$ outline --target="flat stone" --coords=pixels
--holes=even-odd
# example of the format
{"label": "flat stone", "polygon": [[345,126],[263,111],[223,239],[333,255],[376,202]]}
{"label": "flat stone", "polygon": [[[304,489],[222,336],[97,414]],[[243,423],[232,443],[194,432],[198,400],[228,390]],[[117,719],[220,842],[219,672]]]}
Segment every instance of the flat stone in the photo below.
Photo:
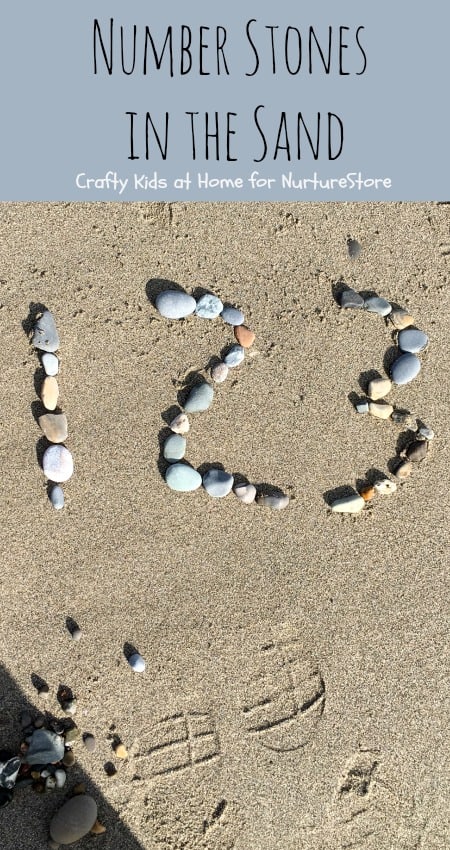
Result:
{"label": "flat stone", "polygon": [[212,319],[217,318],[221,313],[224,308],[222,301],[214,294],[208,293],[201,296],[197,302],[195,310],[195,314],[201,318]]}
{"label": "flat stone", "polygon": [[192,296],[182,291],[176,290],[166,290],[158,294],[155,300],[155,305],[160,314],[166,318],[175,320],[184,318],[193,313],[196,308],[196,301]]}
{"label": "flat stone", "polygon": [[398,346],[403,352],[417,353],[425,349],[430,341],[427,334],[420,330],[415,328],[406,328],[408,329],[401,330],[398,335]]}
{"label": "flat stone", "polygon": [[405,453],[407,458],[413,463],[417,463],[423,460],[427,454],[429,445],[427,439],[421,440],[416,440],[408,446]]}
{"label": "flat stone", "polygon": [[128,752],[125,747],[123,743],[119,743],[114,747],[114,751],[117,758],[124,759],[128,758]]}
{"label": "flat stone", "polygon": [[427,441],[429,441],[433,440],[435,435],[433,430],[427,426],[421,426],[418,431],[419,435],[424,437]]}
{"label": "flat stone", "polygon": [[341,292],[339,297],[339,301],[341,308],[363,309],[365,303],[363,297],[357,292],[351,288],[348,288]]}
{"label": "flat stone", "polygon": [[233,475],[218,468],[212,468],[205,473],[202,480],[203,486],[208,494],[213,497],[221,498],[227,496],[230,492],[233,486],[234,480]]}
{"label": "flat stone", "polygon": [[188,396],[184,405],[185,411],[189,413],[196,412],[201,412],[207,410],[210,406],[213,400],[214,394],[214,389],[208,382],[202,382],[193,387]]}
{"label": "flat stone", "polygon": [[211,377],[215,383],[221,383],[226,380],[229,372],[229,368],[224,362],[220,362],[214,366],[211,370]]}
{"label": "flat stone", "polygon": [[49,496],[51,503],[55,510],[59,510],[63,508],[65,503],[64,494],[62,488],[58,485],[54,485],[51,489]]}
{"label": "flat stone", "polygon": [[281,510],[287,507],[290,500],[288,495],[284,494],[274,495],[262,494],[258,494],[256,498],[256,502],[258,506],[265,507],[275,510]]}
{"label": "flat stone", "polygon": [[410,460],[406,459],[407,460],[402,460],[395,470],[395,476],[399,481],[403,481],[407,479],[410,475],[414,466]]}
{"label": "flat stone", "polygon": [[95,736],[90,733],[85,733],[83,736],[83,742],[85,747],[89,752],[93,752],[95,750],[96,746],[96,741]]}
{"label": "flat stone", "polygon": [[190,428],[190,424],[187,415],[183,413],[180,413],[173,419],[169,426],[172,431],[177,434],[184,434],[188,433]]}
{"label": "flat stone", "polygon": [[41,429],[48,440],[53,443],[62,443],[67,439],[68,433],[68,425],[66,415],[62,413],[58,414],[47,413],[42,415],[38,418],[38,422]]}
{"label": "flat stone", "polygon": [[49,480],[58,483],[62,483],[70,479],[74,471],[73,460],[71,453],[67,448],[61,445],[50,445],[43,454],[43,469],[44,473]]}
{"label": "flat stone", "polygon": [[53,841],[66,845],[74,843],[84,836],[89,833],[97,819],[97,805],[94,799],[90,796],[86,794],[79,794],[69,799],[56,813],[53,817],[50,823],[50,835]]}
{"label": "flat stone", "polygon": [[391,372],[391,377],[393,382],[398,385],[404,385],[412,381],[419,373],[421,368],[421,364],[419,359],[414,353],[404,353],[392,363]]}
{"label": "flat stone", "polygon": [[50,352],[55,352],[59,347],[59,338],[54,318],[52,314],[49,310],[45,310],[41,316],[37,320],[34,326],[32,341],[32,345],[39,350]]}
{"label": "flat stone", "polygon": [[369,413],[373,416],[377,418],[384,419],[388,419],[392,414],[394,410],[393,406],[389,404],[381,402],[377,403],[372,401],[369,404]]}
{"label": "flat stone", "polygon": [[46,376],[43,382],[41,393],[41,398],[45,408],[51,411],[55,409],[56,407],[59,395],[59,387],[56,378],[52,376]]}
{"label": "flat stone", "polygon": [[391,312],[388,317],[390,321],[396,329],[400,330],[414,324],[414,320],[407,310],[400,308],[393,308]]}
{"label": "flat stone", "polygon": [[185,463],[176,463],[170,465],[166,471],[165,476],[165,480],[170,489],[180,492],[187,492],[195,490],[201,486],[202,480],[201,475],[192,467]]}
{"label": "flat stone", "polygon": [[365,507],[365,499],[357,493],[354,494],[340,498],[332,502],[330,506],[332,512],[347,513],[358,513]]}
{"label": "flat stone", "polygon": [[390,302],[383,298],[378,296],[371,296],[366,298],[364,302],[364,306],[367,311],[375,313],[380,316],[384,317],[391,313],[392,309]]}
{"label": "flat stone", "polygon": [[242,503],[246,504],[250,504],[254,502],[256,497],[256,488],[253,484],[247,483],[249,484],[238,484],[234,486],[233,491],[237,497]]}
{"label": "flat stone", "polygon": [[165,440],[163,448],[163,457],[170,463],[172,463],[182,459],[185,455],[187,443],[186,438],[182,435],[173,433]]}
{"label": "flat stone", "polygon": [[381,480],[374,484],[374,487],[377,493],[381,495],[389,495],[394,493],[397,489],[397,484],[393,481],[388,478]]}
{"label": "flat stone", "polygon": [[229,306],[225,306],[222,311],[220,315],[224,322],[228,324],[233,326],[237,326],[243,324],[244,320],[244,315],[241,310],[237,308]]}
{"label": "flat stone", "polygon": [[355,404],[355,408],[358,414],[367,414],[369,411],[369,404],[368,400],[363,402],[358,402]]}
{"label": "flat stone", "polygon": [[131,668],[136,672],[144,672],[146,668],[146,663],[143,657],[137,651],[128,657],[128,662]]}
{"label": "flat stone", "polygon": [[241,364],[245,357],[245,352],[244,348],[240,345],[233,345],[228,351],[224,357],[224,362],[228,367],[233,368]]}
{"label": "flat stone", "polygon": [[28,764],[46,764],[60,761],[64,755],[64,743],[61,737],[52,731],[47,729],[35,729],[32,734],[28,750],[26,754],[26,760]]}
{"label": "flat stone", "polygon": [[357,240],[349,238],[347,241],[347,246],[349,255],[351,259],[356,259],[360,255],[361,251],[361,245]]}
{"label": "flat stone", "polygon": [[52,377],[57,375],[59,371],[59,362],[58,358],[55,354],[48,352],[44,352],[41,358],[41,362],[44,369],[46,375]]}
{"label": "flat stone", "polygon": [[392,382],[387,378],[377,378],[370,381],[368,385],[368,395],[371,400],[375,401],[383,398],[389,393],[392,388]]}
{"label": "flat stone", "polygon": [[244,348],[250,348],[255,340],[255,333],[250,329],[246,326],[242,324],[234,327],[234,335],[236,339],[240,346]]}

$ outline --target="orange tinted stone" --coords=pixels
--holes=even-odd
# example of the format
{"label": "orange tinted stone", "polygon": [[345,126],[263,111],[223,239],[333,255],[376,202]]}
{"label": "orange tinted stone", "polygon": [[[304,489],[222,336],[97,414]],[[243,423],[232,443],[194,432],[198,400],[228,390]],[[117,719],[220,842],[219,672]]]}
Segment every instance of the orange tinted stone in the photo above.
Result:
{"label": "orange tinted stone", "polygon": [[243,348],[250,348],[256,338],[254,332],[244,325],[239,325],[234,327],[234,334],[237,341]]}

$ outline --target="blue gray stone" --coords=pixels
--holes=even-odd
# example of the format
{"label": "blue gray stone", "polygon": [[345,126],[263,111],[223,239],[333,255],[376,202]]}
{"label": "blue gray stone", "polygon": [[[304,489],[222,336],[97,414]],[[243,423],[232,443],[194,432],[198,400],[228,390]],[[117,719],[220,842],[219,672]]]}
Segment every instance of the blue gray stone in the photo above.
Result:
{"label": "blue gray stone", "polygon": [[389,301],[381,297],[377,296],[371,296],[366,298],[364,302],[364,306],[367,311],[375,313],[383,317],[389,315],[392,311],[392,306]]}
{"label": "blue gray stone", "polygon": [[52,377],[57,375],[59,371],[59,362],[58,357],[54,354],[50,352],[45,352],[42,356],[41,361],[46,375]]}
{"label": "blue gray stone", "polygon": [[201,486],[202,480],[201,475],[192,467],[185,463],[176,463],[170,465],[166,471],[165,476],[165,480],[170,489],[180,492],[187,492],[195,490]]}
{"label": "blue gray stone", "polygon": [[211,293],[207,293],[200,297],[195,308],[195,314],[201,318],[212,319],[217,318],[222,312],[224,308],[222,301],[218,297]]}
{"label": "blue gray stone", "polygon": [[364,300],[361,295],[351,288],[348,288],[341,292],[340,297],[340,307],[345,308],[362,309],[364,306]]}
{"label": "blue gray stone", "polygon": [[191,295],[179,290],[166,290],[158,294],[155,300],[156,307],[160,314],[166,318],[171,319],[181,319],[193,313],[196,307],[196,301]]}
{"label": "blue gray stone", "polygon": [[128,657],[128,662],[131,668],[136,672],[144,672],[146,668],[146,664],[144,658],[137,651]]}
{"label": "blue gray stone", "polygon": [[400,331],[398,335],[398,346],[403,352],[417,353],[423,350],[427,347],[429,340],[427,334],[420,330],[413,328],[408,328]]}
{"label": "blue gray stone", "polygon": [[65,500],[63,490],[58,484],[52,487],[50,494],[50,499],[51,503],[56,510],[61,510],[64,506]]}
{"label": "blue gray stone", "polygon": [[361,247],[360,243],[356,240],[349,238],[347,241],[348,252],[351,259],[356,259],[360,255],[361,251]]}
{"label": "blue gray stone", "polygon": [[47,729],[35,729],[32,734],[28,750],[26,754],[26,760],[29,765],[42,764],[42,765],[59,761],[64,757],[64,743],[62,738],[54,732]]}
{"label": "blue gray stone", "polygon": [[233,475],[218,468],[211,468],[203,477],[203,486],[210,496],[221,498],[229,494],[233,486],[234,480]]}
{"label": "blue gray stone", "polygon": [[367,401],[362,401],[364,402],[359,402],[355,404],[355,408],[358,414],[367,414],[369,411],[369,402]]}
{"label": "blue gray stone", "polygon": [[238,345],[233,345],[226,354],[223,359],[224,363],[230,368],[236,367],[242,363],[244,359],[245,355],[245,350],[242,346]]}
{"label": "blue gray stone", "polygon": [[182,435],[173,433],[165,440],[163,448],[163,457],[170,463],[172,463],[182,459],[185,456],[187,440]]}
{"label": "blue gray stone", "polygon": [[188,396],[184,405],[185,411],[189,413],[196,412],[201,412],[207,410],[210,406],[212,402],[214,394],[214,389],[208,382],[202,382],[193,387]]}
{"label": "blue gray stone", "polygon": [[244,315],[240,309],[229,306],[225,306],[220,315],[224,322],[233,326],[237,326],[243,324],[244,320]]}
{"label": "blue gray stone", "polygon": [[59,338],[54,318],[52,314],[49,310],[45,310],[35,323],[32,339],[32,345],[37,349],[48,352],[55,352],[59,347]]}
{"label": "blue gray stone", "polygon": [[391,377],[394,383],[398,385],[403,385],[412,381],[419,373],[421,368],[421,364],[419,359],[415,354],[409,353],[404,353],[392,363],[391,372]]}
{"label": "blue gray stone", "polygon": [[261,494],[256,497],[256,503],[260,506],[267,507],[275,510],[279,510],[283,509],[287,507],[289,503],[289,496],[283,494],[275,495]]}

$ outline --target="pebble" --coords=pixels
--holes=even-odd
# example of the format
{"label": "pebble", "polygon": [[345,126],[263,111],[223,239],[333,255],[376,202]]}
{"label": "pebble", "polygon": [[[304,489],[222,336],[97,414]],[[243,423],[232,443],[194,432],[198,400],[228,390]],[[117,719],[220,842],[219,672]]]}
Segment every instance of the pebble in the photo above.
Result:
{"label": "pebble", "polygon": [[170,319],[181,319],[193,313],[197,306],[194,298],[183,291],[175,290],[167,290],[158,294],[155,301],[155,305],[160,314],[164,317]]}
{"label": "pebble", "polygon": [[64,442],[67,438],[68,434],[68,425],[66,415],[62,413],[58,414],[47,413],[42,415],[38,419],[38,423],[46,438],[51,442],[56,444]]}
{"label": "pebble", "polygon": [[397,489],[397,484],[393,481],[387,478],[375,483],[374,487],[377,493],[383,495],[389,495],[394,493]]}
{"label": "pebble", "polygon": [[391,415],[391,419],[397,424],[404,425],[407,427],[412,424],[413,417],[410,411],[403,409],[395,409]]}
{"label": "pebble", "polygon": [[54,354],[49,352],[45,352],[41,358],[41,362],[44,369],[46,375],[53,377],[57,375],[59,371],[59,362],[58,357]]}
{"label": "pebble", "polygon": [[190,428],[190,424],[187,415],[183,413],[180,413],[173,419],[169,426],[172,431],[177,434],[184,434],[188,433]]}
{"label": "pebble", "polygon": [[361,497],[363,498],[365,502],[372,500],[375,494],[375,488],[371,485],[367,485],[369,486],[364,487],[360,492]]}
{"label": "pebble", "polygon": [[96,834],[94,835],[102,834],[106,832],[106,827],[97,820],[96,820],[93,826],[90,831],[91,834]]}
{"label": "pebble", "polygon": [[241,364],[245,357],[245,352],[244,348],[240,345],[233,345],[224,357],[224,362],[228,367],[233,368]]}
{"label": "pebble", "polygon": [[115,754],[117,758],[124,759],[128,758],[128,753],[123,743],[119,743],[115,745],[114,750]]}
{"label": "pebble", "polygon": [[104,766],[104,768],[105,772],[108,777],[111,777],[117,774],[117,770],[115,766],[114,766],[112,762],[107,762]]}
{"label": "pebble", "polygon": [[135,652],[128,657],[128,662],[131,668],[136,672],[144,672],[146,668],[146,663],[143,657],[137,652]]}
{"label": "pebble", "polygon": [[414,323],[414,319],[409,313],[408,311],[402,308],[393,308],[391,313],[389,315],[389,321],[393,324],[396,329],[400,330],[410,326]]}
{"label": "pebble", "polygon": [[28,727],[32,725],[33,721],[31,714],[27,711],[26,710],[21,712],[20,717],[20,724],[22,729],[26,729]]}
{"label": "pebble", "polygon": [[75,698],[64,701],[62,704],[62,708],[65,713],[72,716],[76,714],[77,710],[77,702]]}
{"label": "pebble", "polygon": [[52,775],[48,775],[45,779],[45,789],[46,791],[53,790],[56,786],[57,785],[56,778]]}
{"label": "pebble", "polygon": [[256,498],[256,503],[260,506],[265,507],[276,510],[281,510],[287,507],[289,503],[289,496],[284,494],[277,495],[259,494]]}
{"label": "pebble", "polygon": [[72,767],[75,762],[75,756],[72,750],[66,750],[66,751],[62,760],[65,767]]}
{"label": "pebble", "polygon": [[365,507],[365,499],[357,493],[352,494],[352,495],[340,498],[331,503],[330,507],[332,512],[349,513],[355,513],[359,512]]}
{"label": "pebble", "polygon": [[56,378],[48,375],[43,382],[41,393],[41,398],[45,408],[48,410],[53,411],[56,407],[59,395],[59,387]]}
{"label": "pebble", "polygon": [[365,303],[361,295],[351,288],[349,288],[341,292],[340,297],[340,304],[341,308],[345,308],[362,309]]}
{"label": "pebble", "polygon": [[412,471],[413,465],[411,461],[407,459],[408,460],[402,460],[396,469],[395,473],[395,477],[400,481],[404,481],[408,478]]}
{"label": "pebble", "polygon": [[401,330],[398,335],[398,346],[403,352],[417,353],[425,349],[429,343],[429,339],[426,333],[416,328],[406,328],[408,329]]}
{"label": "pebble", "polygon": [[165,480],[170,489],[180,492],[189,492],[197,489],[201,486],[202,480],[201,475],[192,467],[184,463],[176,463],[170,465],[166,471],[165,476]]}
{"label": "pebble", "polygon": [[55,352],[59,347],[59,338],[54,318],[52,314],[49,310],[45,310],[41,316],[37,320],[34,327],[32,339],[32,345],[37,349],[48,352]]}
{"label": "pebble", "polygon": [[53,731],[46,729],[35,729],[32,734],[29,747],[26,756],[27,763],[31,765],[38,764],[42,765],[59,761],[64,757],[64,744],[62,738]]}
{"label": "pebble", "polygon": [[44,473],[49,480],[57,483],[61,483],[69,480],[73,473],[74,469],[72,456],[69,450],[65,447],[61,445],[50,445],[43,454],[43,469]]}
{"label": "pebble", "polygon": [[351,259],[356,259],[360,255],[361,251],[361,247],[360,243],[356,240],[349,238],[347,241],[347,246],[349,255]]}
{"label": "pebble", "polygon": [[57,769],[54,774],[54,777],[56,781],[56,786],[58,789],[63,788],[65,784],[67,779],[67,775],[65,771],[61,769]]}
{"label": "pebble", "polygon": [[56,510],[60,510],[64,507],[65,501],[64,494],[62,489],[59,485],[55,485],[50,492],[50,500],[52,505]]}
{"label": "pebble", "polygon": [[425,440],[429,441],[433,440],[435,435],[433,430],[430,428],[426,426],[421,426],[419,429],[418,433],[419,435],[424,437],[426,439]]}
{"label": "pebble", "polygon": [[220,362],[211,369],[211,377],[215,383],[222,383],[227,377],[229,372],[229,368],[224,362]]}
{"label": "pebble", "polygon": [[389,393],[392,388],[392,382],[387,378],[377,378],[370,381],[368,385],[368,395],[371,400],[375,401],[383,398]]}
{"label": "pebble", "polygon": [[394,362],[391,367],[391,377],[393,382],[398,385],[403,385],[408,383],[414,379],[419,374],[421,367],[420,361],[416,355],[412,353],[404,353],[396,360]]}
{"label": "pebble", "polygon": [[221,498],[227,496],[230,492],[233,486],[234,478],[232,474],[228,473],[221,469],[217,468],[212,468],[205,473],[202,480],[203,486],[208,494],[213,497]]}
{"label": "pebble", "polygon": [[369,413],[373,416],[382,419],[388,419],[392,414],[394,410],[393,406],[389,404],[381,402],[379,403],[371,401],[369,404]]}
{"label": "pebble", "polygon": [[392,306],[389,301],[381,297],[377,296],[371,296],[366,298],[364,302],[364,306],[367,311],[372,312],[384,317],[390,314],[392,310]]}
{"label": "pebble", "polygon": [[38,692],[38,696],[42,699],[46,700],[49,696],[49,686],[45,683],[43,683],[39,688]]}
{"label": "pebble", "polygon": [[244,348],[250,348],[255,340],[255,333],[245,325],[239,325],[234,328],[234,335],[238,343]]}
{"label": "pebble", "polygon": [[225,306],[220,315],[224,322],[228,324],[233,326],[237,326],[243,324],[244,320],[244,315],[241,310],[237,308],[229,306]]}
{"label": "pebble", "polygon": [[172,434],[164,441],[163,452],[164,458],[170,463],[176,462],[185,456],[187,442],[185,437],[179,434]]}
{"label": "pebble", "polygon": [[71,632],[71,637],[73,641],[77,642],[81,639],[82,635],[82,631],[79,627],[75,627]]}
{"label": "pebble", "polygon": [[214,394],[214,389],[208,382],[202,382],[193,387],[188,396],[184,405],[185,410],[189,413],[192,412],[201,412],[207,410],[210,406],[213,400]]}
{"label": "pebble", "polygon": [[224,306],[221,300],[213,294],[208,293],[201,296],[197,302],[195,310],[195,314],[201,318],[212,319],[217,318],[222,313]]}
{"label": "pebble", "polygon": [[234,486],[233,491],[237,497],[242,503],[246,504],[250,504],[254,502],[256,497],[256,487],[252,484],[239,484]]}
{"label": "pebble", "polygon": [[97,805],[94,799],[90,795],[84,794],[79,794],[69,799],[56,813],[53,817],[50,823],[50,835],[52,840],[61,844],[66,845],[74,843],[84,836],[89,833],[97,819]]}
{"label": "pebble", "polygon": [[369,411],[369,402],[365,401],[364,402],[360,402],[356,403],[355,408],[358,414],[367,414]]}
{"label": "pebble", "polygon": [[80,736],[80,732],[79,728],[75,725],[73,727],[65,731],[64,736],[66,744],[69,743],[76,741]]}
{"label": "pebble", "polygon": [[410,444],[407,448],[405,453],[407,458],[413,463],[417,463],[423,460],[427,454],[428,448],[428,442],[425,438],[424,440],[417,440]]}
{"label": "pebble", "polygon": [[83,741],[85,748],[89,751],[87,752],[92,752],[95,750],[96,746],[96,741],[95,736],[90,733],[85,733],[83,736]]}

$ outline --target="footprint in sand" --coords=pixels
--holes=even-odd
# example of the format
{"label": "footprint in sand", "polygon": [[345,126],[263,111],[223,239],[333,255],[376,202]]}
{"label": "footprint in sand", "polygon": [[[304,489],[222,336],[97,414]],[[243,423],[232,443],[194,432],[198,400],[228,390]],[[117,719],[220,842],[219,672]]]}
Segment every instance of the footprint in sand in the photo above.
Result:
{"label": "footprint in sand", "polygon": [[211,761],[221,759],[221,750],[219,737],[214,716],[209,712],[187,711],[163,718],[153,726],[149,732],[140,739],[138,744],[133,748],[133,758],[137,770],[150,777],[169,775]]}

